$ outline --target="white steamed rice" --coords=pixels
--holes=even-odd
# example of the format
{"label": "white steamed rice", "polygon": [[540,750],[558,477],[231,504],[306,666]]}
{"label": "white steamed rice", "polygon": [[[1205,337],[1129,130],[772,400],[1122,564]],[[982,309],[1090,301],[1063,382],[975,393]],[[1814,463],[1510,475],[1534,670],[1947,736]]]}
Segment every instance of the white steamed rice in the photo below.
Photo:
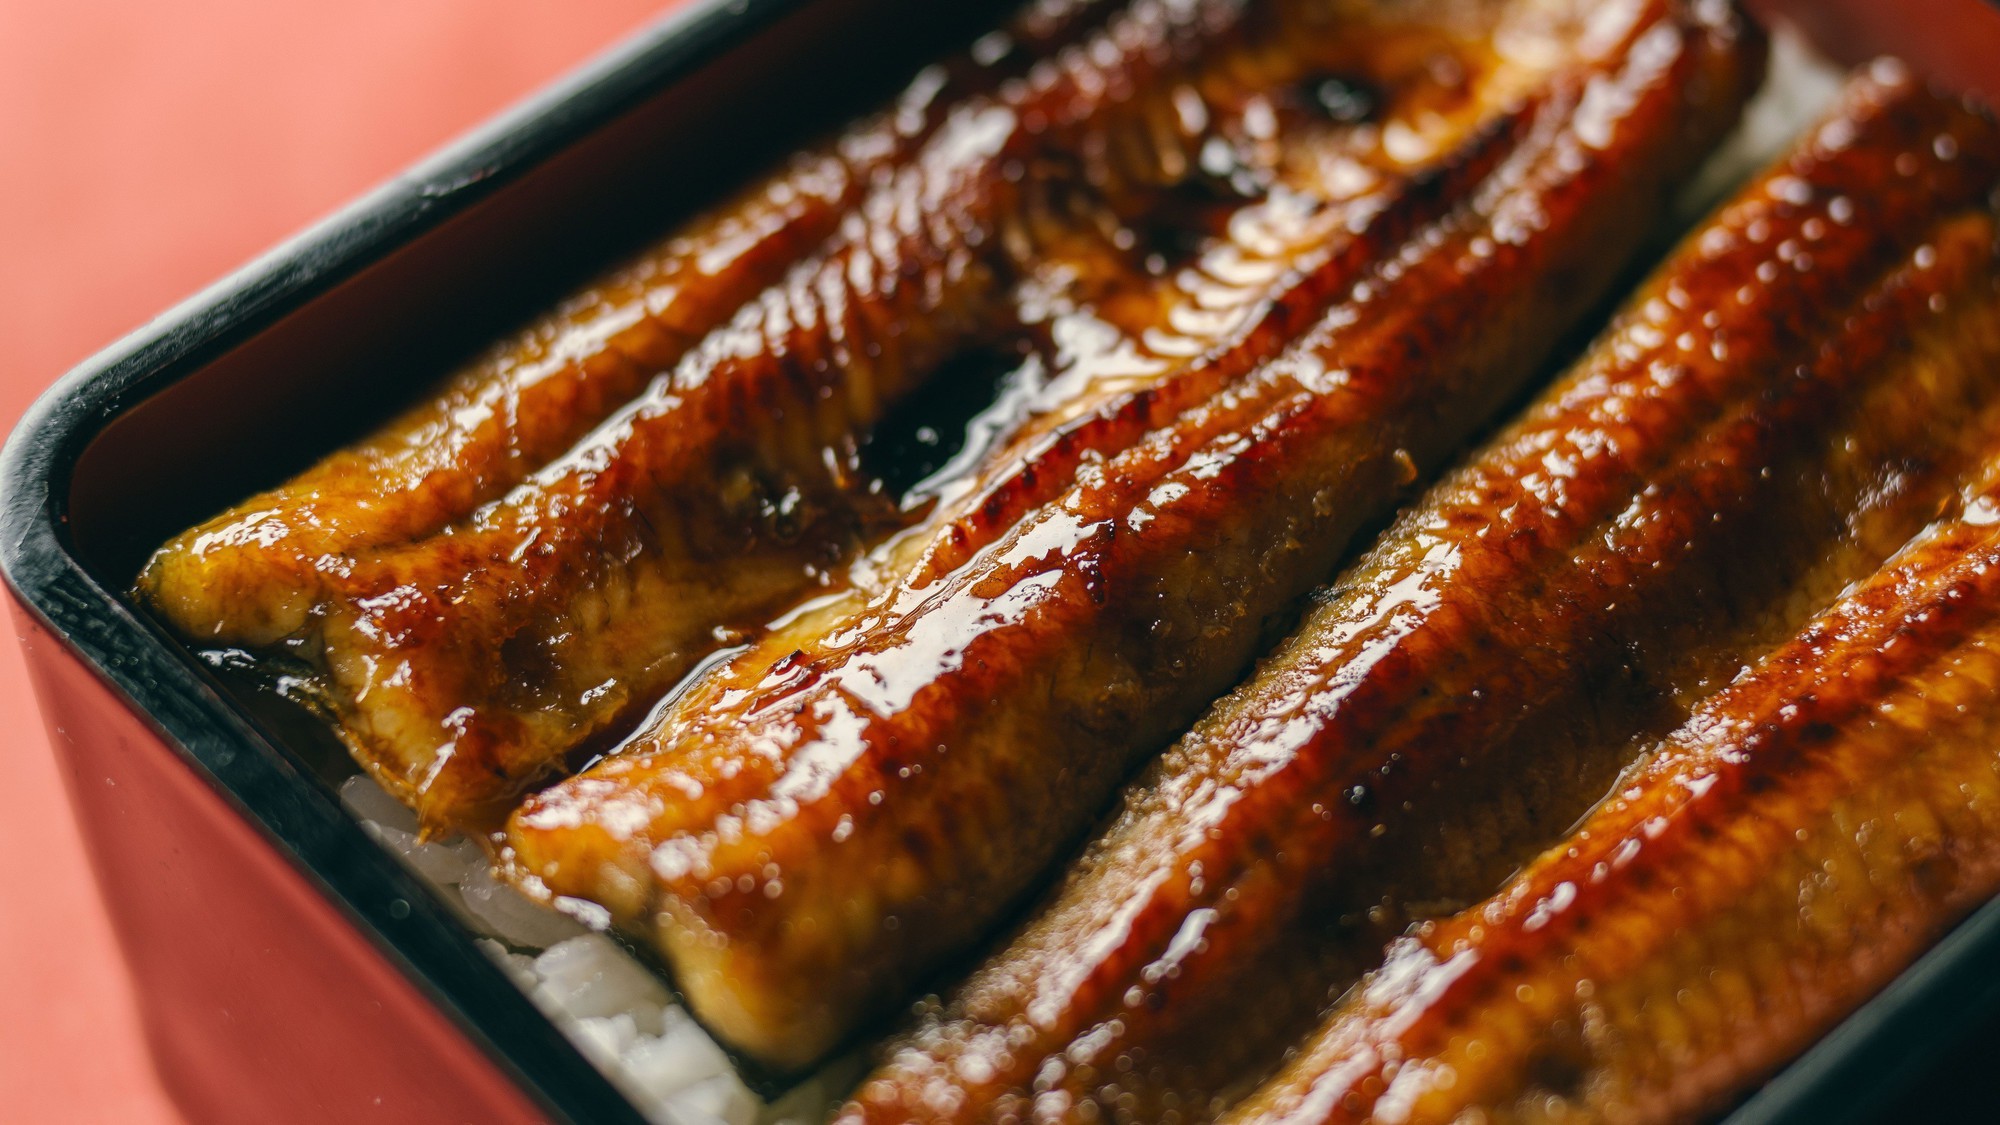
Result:
{"label": "white steamed rice", "polygon": [[852,1077],[852,1064],[838,1064],[768,1105],[744,1086],[724,1052],[672,999],[656,976],[607,936],[532,902],[493,877],[478,847],[463,838],[428,844],[417,841],[415,816],[364,774],[344,781],[339,797],[368,833],[432,886],[477,937],[476,942],[593,1063],[652,1121],[664,1125],[798,1125],[819,1120]]}

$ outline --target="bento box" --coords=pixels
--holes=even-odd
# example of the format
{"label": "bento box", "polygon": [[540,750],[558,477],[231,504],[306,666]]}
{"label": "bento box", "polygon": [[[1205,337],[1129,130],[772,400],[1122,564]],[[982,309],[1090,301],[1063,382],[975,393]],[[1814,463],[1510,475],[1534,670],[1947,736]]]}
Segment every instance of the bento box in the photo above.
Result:
{"label": "bento box", "polygon": [[[20,640],[114,926],[140,989],[143,1024],[164,1080],[191,1121],[642,1122],[648,1118],[531,1001],[426,884],[366,832],[336,791],[353,769],[334,740],[287,709],[262,705],[175,639],[126,592],[150,552],[171,535],[338,446],[473,350],[729,184],[884,96],[922,63],[995,19],[1004,2],[935,6],[910,0],[714,0],[691,6],[69,373],[36,404],[5,446],[0,551]],[[2000,1013],[2000,902],[1985,907],[1728,1117],[1732,1125],[1869,1120]],[[1932,0],[1895,6],[1857,3],[1768,3],[1843,62],[1893,51],[1938,83],[2000,100],[2000,7],[1983,0]]]}

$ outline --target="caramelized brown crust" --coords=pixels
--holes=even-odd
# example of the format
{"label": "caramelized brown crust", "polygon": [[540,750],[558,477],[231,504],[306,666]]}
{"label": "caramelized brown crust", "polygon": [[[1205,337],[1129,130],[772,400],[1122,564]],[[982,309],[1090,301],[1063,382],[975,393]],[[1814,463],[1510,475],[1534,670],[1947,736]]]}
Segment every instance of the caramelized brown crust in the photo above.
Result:
{"label": "caramelized brown crust", "polygon": [[1406,938],[1280,1077],[1229,1118],[1233,1122],[1676,1121],[1710,1112],[1805,1046],[1902,969],[1964,913],[2000,890],[2000,540],[1997,462],[1956,511],[1725,690],[1708,700],[1570,836],[1487,901]]}
{"label": "caramelized brown crust", "polygon": [[696,685],[655,728],[623,753],[530,800],[509,824],[519,879],[548,893],[594,900],[660,950],[695,1012],[736,1048],[778,1066],[807,1063],[983,932],[1087,825],[1136,758],[1164,742],[1244,669],[1264,633],[1417,472],[1441,458],[1532,372],[1556,339],[1602,292],[1644,234],[1631,216],[1652,213],[1733,116],[1755,79],[1754,41],[1718,6],[1630,2],[1594,22],[1573,63],[1545,86],[1492,173],[1452,187],[1441,217],[1403,230],[1394,208],[1273,299],[1246,330],[1175,377],[1213,380],[1136,442],[1080,458],[1072,476],[975,554],[889,586],[857,613],[809,613]]}
{"label": "caramelized brown crust", "polygon": [[[1478,456],[1403,517],[1278,653],[1128,791],[1120,813],[1026,930],[903,1040],[845,1114],[846,1121],[1065,1119],[1087,1106],[1099,1120],[1204,1119],[1221,1086],[1270,1067],[1354,961],[1343,953],[1426,900],[1479,895],[1604,791],[1634,730],[1663,730],[1684,697],[1733,672],[1760,641],[1773,644],[1849,581],[1866,574],[1935,512],[1968,462],[2000,432],[1986,407],[2000,383],[2000,337],[1991,218],[1977,212],[2000,169],[2000,142],[1991,126],[1887,71],[1856,83],[1830,121],[1682,246],[1587,359]],[[1329,924],[1377,915],[1320,959]]]}
{"label": "caramelized brown crust", "polygon": [[[1138,103],[1161,97],[1188,64],[1236,34],[1245,17],[1239,0],[1130,0],[1094,31],[1008,81],[940,108],[935,122],[884,126],[923,134],[906,157],[880,164],[827,240],[685,353],[673,368],[514,488],[431,537],[312,562],[312,614],[292,642],[325,671],[327,701],[361,762],[435,828],[488,827],[526,787],[563,768],[566,754],[647,705],[720,642],[718,627],[750,623],[818,581],[879,509],[852,474],[853,445],[886,407],[959,352],[1011,330],[1013,276],[1061,253],[1042,238],[1043,182],[1087,152],[1146,120]],[[199,533],[163,554],[143,588],[174,611],[161,581],[217,539]],[[1102,172],[1136,179],[1130,162]]]}

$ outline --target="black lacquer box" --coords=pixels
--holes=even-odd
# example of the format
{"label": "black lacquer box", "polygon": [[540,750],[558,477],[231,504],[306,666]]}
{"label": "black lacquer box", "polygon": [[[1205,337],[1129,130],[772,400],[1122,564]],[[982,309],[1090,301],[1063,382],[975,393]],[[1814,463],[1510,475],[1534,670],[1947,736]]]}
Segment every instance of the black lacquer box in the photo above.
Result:
{"label": "black lacquer box", "polygon": [[[73,371],[36,403],[4,449],[0,555],[27,659],[118,936],[138,982],[147,1035],[173,1094],[191,1120],[206,1122],[643,1122],[643,1118],[479,949],[442,903],[362,830],[336,799],[328,745],[233,691],[125,597],[139,564],[165,538],[314,461],[422,391],[439,372],[761,165],[890,93],[917,66],[996,19],[1004,4],[877,0],[721,0],[695,4]],[[1868,1120],[2000,1013],[2000,901],[1976,915],[1731,1116],[1732,1125]],[[1801,0],[1786,7],[1832,55],[1901,54],[1937,81],[2000,98],[2000,9],[1980,0]]]}

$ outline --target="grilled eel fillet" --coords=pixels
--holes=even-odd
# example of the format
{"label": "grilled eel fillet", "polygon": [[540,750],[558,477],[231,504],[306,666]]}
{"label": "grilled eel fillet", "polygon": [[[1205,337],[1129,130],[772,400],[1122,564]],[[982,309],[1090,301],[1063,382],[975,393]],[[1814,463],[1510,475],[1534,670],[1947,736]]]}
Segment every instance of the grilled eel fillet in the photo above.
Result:
{"label": "grilled eel fillet", "polygon": [[[694,1012],[735,1049],[776,1067],[807,1064],[986,932],[1099,813],[1135,760],[1165,743],[1246,668],[1268,627],[1330,569],[1351,536],[1528,378],[1562,333],[1602,294],[1643,237],[1642,223],[1735,116],[1758,73],[1757,41],[1726,6],[1644,2],[1602,8],[1560,69],[1501,132],[1499,159],[1389,205],[1296,275],[1226,343],[1068,427],[1018,479],[1032,501],[1015,520],[949,524],[920,564],[860,607],[808,612],[697,682],[646,734],[586,772],[529,799],[508,824],[514,878],[533,892],[594,903],[663,956]],[[976,514],[1005,512],[1005,496]]]}
{"label": "grilled eel fillet", "polygon": [[[1011,259],[1044,249],[1012,234],[1041,159],[1100,146],[1150,119],[1134,109],[1244,20],[1239,0],[1131,0],[1096,29],[1008,82],[950,105],[906,160],[875,168],[866,191],[818,251],[793,265],[592,431],[508,492],[428,538],[313,562],[318,599],[295,645],[324,671],[326,701],[361,762],[433,828],[489,827],[524,788],[562,768],[567,753],[652,701],[718,642],[716,627],[755,618],[812,583],[853,534],[865,499],[846,462],[853,442],[890,404],[957,353],[1008,327]],[[161,584],[211,539],[200,533],[162,554],[141,587],[171,608]]]}
{"label": "grilled eel fillet", "polygon": [[[1268,1070],[1345,980],[1354,958],[1314,959],[1315,944],[1365,945],[1419,899],[1477,899],[1600,795],[1629,756],[1632,732],[1669,730],[1688,704],[1875,567],[1941,509],[1964,472],[2000,434],[2000,330],[1993,219],[1980,208],[2000,173],[2000,136],[1990,124],[1883,67],[1855,80],[1831,118],[1681,246],[1586,357],[1517,421],[1401,518],[1267,663],[1127,791],[1118,814],[1027,928],[898,1043],[843,1116],[846,1121],[1063,1119],[1087,1103],[1105,1120],[1205,1119],[1222,1086]],[[1338,919],[1373,912],[1375,924],[1344,936]]]}
{"label": "grilled eel fillet", "polygon": [[1024,11],[990,63],[968,54],[922,72],[887,110],[858,124],[833,141],[796,157],[579,293],[452,375],[435,393],[360,443],[177,537],[156,554],[140,583],[155,605],[190,636],[222,644],[273,645],[302,631],[322,598],[320,573],[372,547],[408,541],[441,530],[504,493],[570,447],[840,228],[879,177],[904,164],[971,98],[1018,74],[1111,5],[1105,0],[1053,0]]}
{"label": "grilled eel fillet", "polygon": [[1991,461],[1954,511],[1725,689],[1708,698],[1573,832],[1488,900],[1404,938],[1280,1076],[1230,1116],[1229,1122],[1680,1121],[1713,1112],[1816,1038],[1900,971],[1964,914],[2000,888],[2000,461]]}

